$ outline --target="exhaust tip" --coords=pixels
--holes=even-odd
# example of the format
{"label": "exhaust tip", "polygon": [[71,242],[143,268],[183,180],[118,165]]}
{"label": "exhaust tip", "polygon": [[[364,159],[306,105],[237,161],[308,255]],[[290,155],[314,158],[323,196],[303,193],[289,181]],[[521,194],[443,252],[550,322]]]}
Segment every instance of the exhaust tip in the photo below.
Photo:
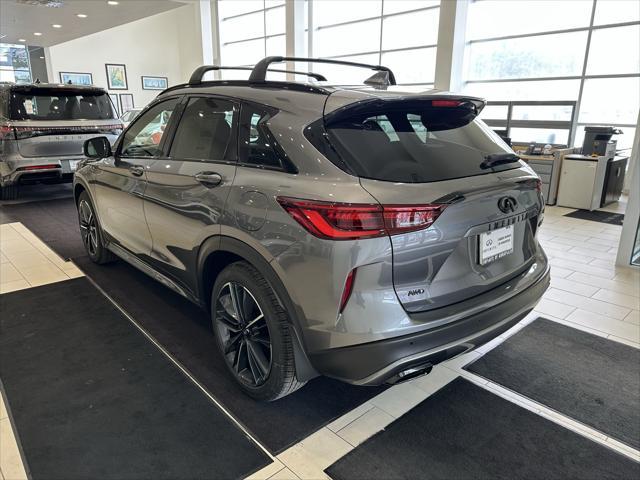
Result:
{"label": "exhaust tip", "polygon": [[403,370],[387,380],[386,383],[392,385],[398,384],[421,376],[429,374],[433,368],[433,365],[430,363],[425,364]]}

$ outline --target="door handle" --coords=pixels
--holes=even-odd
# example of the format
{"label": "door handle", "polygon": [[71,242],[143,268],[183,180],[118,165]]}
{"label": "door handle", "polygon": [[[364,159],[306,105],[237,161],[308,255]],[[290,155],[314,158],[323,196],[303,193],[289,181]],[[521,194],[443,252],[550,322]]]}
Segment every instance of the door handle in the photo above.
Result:
{"label": "door handle", "polygon": [[195,175],[195,179],[202,184],[207,187],[214,187],[220,185],[222,182],[222,176],[216,173],[210,172],[202,172]]}
{"label": "door handle", "polygon": [[130,170],[131,174],[138,177],[143,175],[144,173],[144,169],[142,166],[136,165],[134,165],[129,167],[129,172]]}

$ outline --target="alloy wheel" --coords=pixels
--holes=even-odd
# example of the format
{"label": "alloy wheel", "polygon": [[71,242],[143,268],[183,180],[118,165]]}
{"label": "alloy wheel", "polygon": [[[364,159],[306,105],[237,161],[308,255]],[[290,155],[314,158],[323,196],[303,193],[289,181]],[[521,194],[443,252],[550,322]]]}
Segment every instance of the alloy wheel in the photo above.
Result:
{"label": "alloy wheel", "polygon": [[221,289],[215,302],[215,323],[222,345],[224,357],[237,377],[244,383],[254,387],[262,385],[268,377],[271,368],[272,358],[272,347],[268,325],[262,310],[253,296],[247,288],[236,282],[228,282]]}
{"label": "alloy wheel", "polygon": [[92,256],[96,256],[98,245],[97,225],[94,213],[90,204],[84,200],[82,200],[79,206],[80,228],[82,240],[88,253]]}

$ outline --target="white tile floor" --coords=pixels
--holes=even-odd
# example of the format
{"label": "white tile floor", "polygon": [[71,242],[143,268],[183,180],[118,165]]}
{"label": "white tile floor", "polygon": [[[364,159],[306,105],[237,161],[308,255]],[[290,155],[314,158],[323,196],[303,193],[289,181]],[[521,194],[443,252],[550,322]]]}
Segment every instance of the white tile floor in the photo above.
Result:
{"label": "white tile floor", "polygon": [[[501,396],[595,441],[605,444],[630,457],[640,460],[640,452],[531,400],[463,370],[463,366],[491,349],[540,315],[563,324],[636,347],[640,349],[640,270],[615,267],[615,258],[621,227],[564,217],[571,209],[547,207],[545,220],[539,235],[552,263],[552,285],[534,312],[512,329],[478,350],[439,365],[428,375],[391,388],[316,432],[274,458],[273,463],[248,478],[255,479],[318,479],[327,478],[323,470],[361,443],[459,375]],[[71,262],[65,262],[20,223],[0,225],[0,294],[81,276],[82,272]],[[4,404],[0,402],[0,480],[22,479],[26,477]],[[614,206],[609,211],[617,211],[620,207]]]}

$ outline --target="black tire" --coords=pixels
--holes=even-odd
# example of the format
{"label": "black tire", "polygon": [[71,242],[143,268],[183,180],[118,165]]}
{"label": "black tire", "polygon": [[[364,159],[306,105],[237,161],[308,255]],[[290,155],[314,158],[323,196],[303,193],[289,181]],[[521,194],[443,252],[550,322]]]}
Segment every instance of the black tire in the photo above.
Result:
{"label": "black tire", "polygon": [[117,258],[104,246],[103,237],[95,210],[90,198],[86,192],[82,192],[79,197],[77,207],[81,234],[84,247],[87,254],[92,261],[97,264],[104,264],[112,262]]}
{"label": "black tire", "polygon": [[[220,352],[230,373],[245,393],[257,400],[272,401],[283,397],[303,386],[305,382],[298,381],[295,372],[294,350],[292,338],[293,332],[287,312],[282,308],[272,288],[263,276],[251,265],[243,260],[227,266],[218,276],[213,287],[211,299],[211,314],[214,332]],[[243,313],[234,316],[235,309],[232,305],[240,305]],[[232,288],[236,293],[237,303],[233,299]],[[268,356],[269,366],[268,370],[264,368]]]}
{"label": "black tire", "polygon": [[18,194],[19,188],[17,184],[9,185],[0,187],[0,200],[15,200],[18,198]]}

